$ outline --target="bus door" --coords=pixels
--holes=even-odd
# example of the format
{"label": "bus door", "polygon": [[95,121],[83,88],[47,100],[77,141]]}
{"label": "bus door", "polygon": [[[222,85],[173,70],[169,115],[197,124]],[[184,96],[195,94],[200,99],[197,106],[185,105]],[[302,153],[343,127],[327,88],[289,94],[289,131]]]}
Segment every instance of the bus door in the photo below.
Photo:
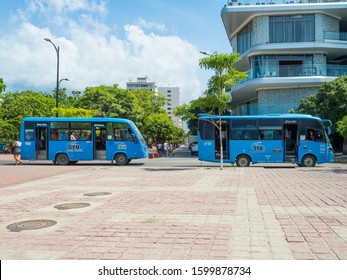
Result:
{"label": "bus door", "polygon": [[98,125],[94,125],[93,132],[94,152],[94,159],[97,160],[106,160],[106,149],[107,129],[105,125],[96,124]]}
{"label": "bus door", "polygon": [[45,160],[47,159],[48,151],[47,129],[47,127],[35,127],[35,159],[40,160]]}
{"label": "bus door", "polygon": [[284,147],[284,156],[285,162],[296,162],[296,161],[298,154],[298,124],[296,120],[286,120],[283,126]]}
{"label": "bus door", "polygon": [[[229,143],[230,137],[230,125],[228,122],[223,120],[222,123],[222,132],[221,130],[222,137],[223,157],[223,159],[227,160],[230,159]],[[220,136],[219,129],[215,128],[215,153],[215,159],[220,159],[220,154],[221,156],[220,149]]]}

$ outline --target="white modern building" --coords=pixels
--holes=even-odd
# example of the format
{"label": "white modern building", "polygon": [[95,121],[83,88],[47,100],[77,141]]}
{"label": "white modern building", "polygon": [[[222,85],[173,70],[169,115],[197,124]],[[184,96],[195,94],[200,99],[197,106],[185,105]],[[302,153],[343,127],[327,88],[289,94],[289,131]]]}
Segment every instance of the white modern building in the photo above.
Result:
{"label": "white modern building", "polygon": [[167,112],[177,127],[183,128],[183,121],[179,118],[173,115],[173,109],[176,107],[181,105],[181,97],[180,88],[178,87],[159,87],[159,93],[165,96],[167,100],[167,104],[164,105],[164,108]]}
{"label": "white modern building", "polygon": [[153,91],[156,94],[161,94],[166,97],[167,103],[163,107],[167,112],[175,125],[178,127],[183,128],[183,121],[179,118],[173,115],[173,109],[176,107],[181,105],[181,95],[179,87],[158,87],[156,82],[150,81],[148,77],[138,77],[136,82],[130,81],[126,82],[126,88],[130,90],[134,89],[149,90]]}
{"label": "white modern building", "polygon": [[158,94],[158,87],[156,83],[148,80],[150,79],[146,76],[147,77],[138,77],[136,82],[130,81],[126,82],[126,88],[131,90],[132,89],[152,90],[155,94]]}
{"label": "white modern building", "polygon": [[232,89],[231,94],[233,114],[248,114],[285,113],[298,106],[301,99],[310,95],[316,94],[321,84],[333,80],[342,75],[347,75],[347,2],[332,0],[296,0],[292,1],[274,0],[231,0],[225,5],[221,12],[222,20],[233,52],[239,53],[241,59],[235,65],[236,69],[248,72],[248,79]]}

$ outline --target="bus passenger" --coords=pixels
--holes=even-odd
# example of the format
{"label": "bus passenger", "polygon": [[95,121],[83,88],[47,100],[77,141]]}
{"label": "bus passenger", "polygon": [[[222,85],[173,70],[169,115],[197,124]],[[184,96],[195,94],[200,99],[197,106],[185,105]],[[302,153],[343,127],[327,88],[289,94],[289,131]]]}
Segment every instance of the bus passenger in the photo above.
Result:
{"label": "bus passenger", "polygon": [[75,134],[75,132],[73,131],[71,131],[70,138],[70,140],[74,141],[77,140]]}
{"label": "bus passenger", "polygon": [[52,130],[51,133],[51,140],[58,140],[58,134],[57,130]]}
{"label": "bus passenger", "polygon": [[259,138],[260,140],[264,140],[264,132],[260,130],[259,133]]}
{"label": "bus passenger", "polygon": [[309,130],[308,133],[309,131],[308,136],[308,140],[314,141],[315,140],[314,135],[314,134],[313,130]]}

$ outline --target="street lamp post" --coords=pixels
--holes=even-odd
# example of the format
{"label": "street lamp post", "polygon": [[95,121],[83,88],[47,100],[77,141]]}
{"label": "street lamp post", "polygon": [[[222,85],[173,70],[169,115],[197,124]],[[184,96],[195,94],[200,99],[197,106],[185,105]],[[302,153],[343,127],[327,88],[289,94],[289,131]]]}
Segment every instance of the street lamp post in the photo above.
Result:
{"label": "street lamp post", "polygon": [[212,55],[211,54],[204,51],[198,51],[202,54],[208,56]]}
{"label": "street lamp post", "polygon": [[65,79],[59,80],[59,45],[58,47],[48,38],[44,38],[44,40],[50,43],[54,46],[56,52],[57,58],[57,70],[56,87],[56,117],[58,117],[58,105],[59,99],[58,101],[59,86],[60,82]]}

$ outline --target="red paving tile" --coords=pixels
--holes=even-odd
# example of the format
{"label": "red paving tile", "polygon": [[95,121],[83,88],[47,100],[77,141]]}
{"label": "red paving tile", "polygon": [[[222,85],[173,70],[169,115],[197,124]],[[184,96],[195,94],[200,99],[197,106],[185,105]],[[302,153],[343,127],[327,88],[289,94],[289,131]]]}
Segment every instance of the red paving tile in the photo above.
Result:
{"label": "red paving tile", "polygon": [[[6,164],[0,168],[0,255],[1,259],[192,259],[235,259],[239,258],[260,259],[276,258],[313,259],[347,259],[347,194],[346,190],[347,169],[330,167],[304,168],[265,168],[257,167],[241,168],[231,167],[221,171],[217,168],[194,168],[165,171],[136,166],[117,168],[110,166],[74,166],[32,165],[14,166]],[[11,223],[32,219],[51,219],[57,221],[56,225],[45,229],[11,232],[6,227]],[[89,207],[77,209],[58,210],[53,207],[59,203],[89,202]],[[83,194],[92,192],[110,192],[107,196],[90,197]]]}

